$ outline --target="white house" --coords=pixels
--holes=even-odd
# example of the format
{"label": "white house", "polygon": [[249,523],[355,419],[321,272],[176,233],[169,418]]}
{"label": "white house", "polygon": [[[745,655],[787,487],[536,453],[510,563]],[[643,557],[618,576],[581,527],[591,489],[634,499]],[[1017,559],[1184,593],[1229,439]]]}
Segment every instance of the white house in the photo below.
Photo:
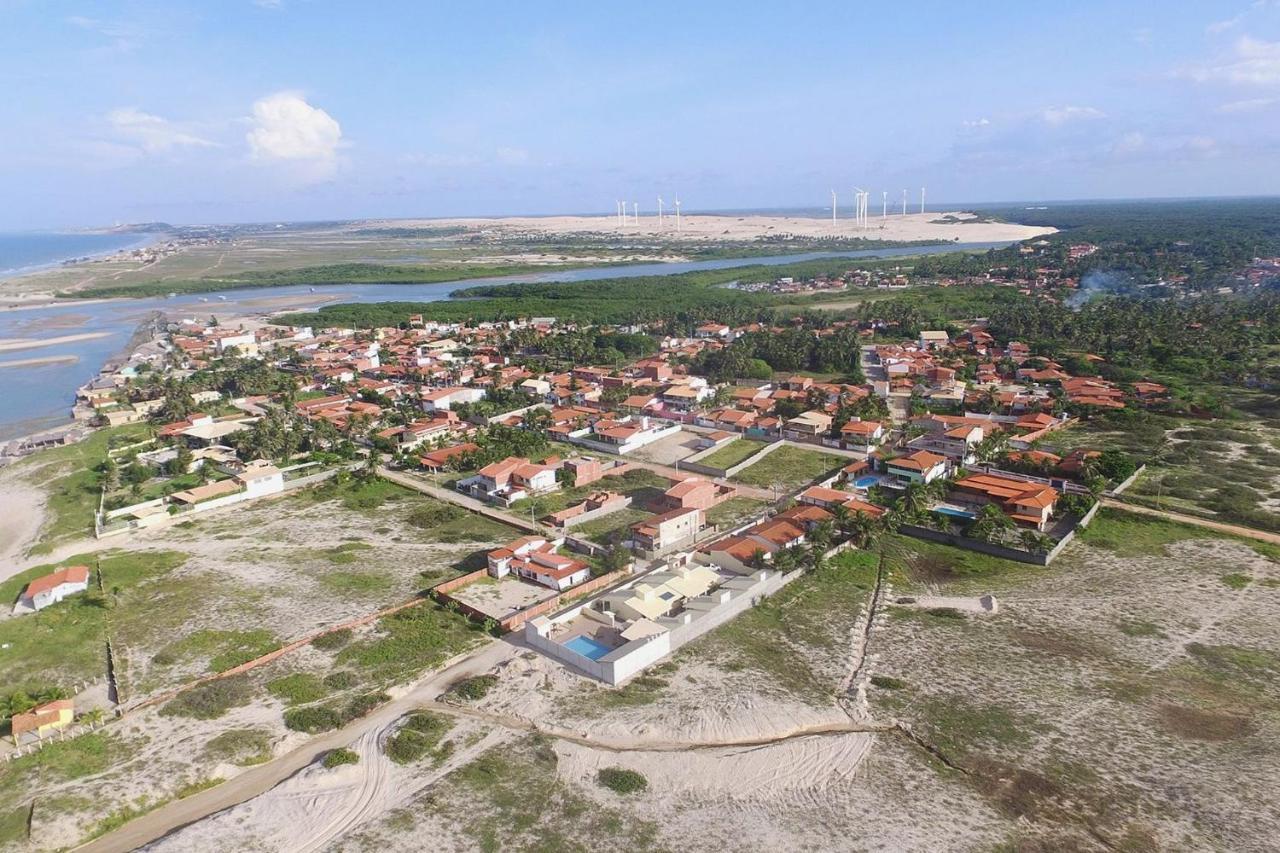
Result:
{"label": "white house", "polygon": [[264,460],[255,460],[246,464],[244,470],[235,475],[235,480],[244,486],[245,499],[283,492],[283,479],[282,472],[274,465]]}
{"label": "white house", "polygon": [[585,563],[556,552],[563,543],[563,539],[550,540],[542,536],[530,535],[518,539],[499,549],[492,551],[487,555],[488,573],[495,578],[502,578],[513,572],[519,577],[559,591],[566,590],[587,580],[590,576],[590,566]]}
{"label": "white house", "polygon": [[26,609],[37,611],[57,602],[69,595],[87,590],[89,578],[89,569],[85,566],[70,566],[31,581],[21,595],[15,611]]}
{"label": "white house", "polygon": [[478,388],[462,387],[458,386],[434,389],[422,395],[421,402],[422,407],[426,412],[446,411],[459,404],[477,402],[485,397],[485,390]]}

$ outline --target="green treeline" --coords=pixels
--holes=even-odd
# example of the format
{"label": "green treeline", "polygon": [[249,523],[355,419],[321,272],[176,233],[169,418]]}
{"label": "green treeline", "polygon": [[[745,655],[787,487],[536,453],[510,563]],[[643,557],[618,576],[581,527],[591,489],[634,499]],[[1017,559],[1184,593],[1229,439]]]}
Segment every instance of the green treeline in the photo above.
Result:
{"label": "green treeline", "polygon": [[[59,297],[74,298],[138,297],[210,292],[251,288],[295,286],[300,285],[323,286],[353,284],[428,284],[481,278],[523,275],[549,271],[547,265],[455,266],[447,267],[412,265],[394,265],[359,263],[344,263],[292,269],[241,272],[229,277],[215,277],[190,280],[167,280],[124,285],[104,285],[57,293]],[[572,269],[583,265],[556,265],[555,270]]]}

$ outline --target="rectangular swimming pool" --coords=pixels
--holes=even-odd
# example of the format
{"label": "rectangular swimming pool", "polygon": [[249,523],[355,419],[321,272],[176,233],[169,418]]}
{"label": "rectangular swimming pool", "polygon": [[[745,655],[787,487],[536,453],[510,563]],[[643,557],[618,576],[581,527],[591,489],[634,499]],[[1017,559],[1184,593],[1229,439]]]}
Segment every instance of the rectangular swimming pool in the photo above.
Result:
{"label": "rectangular swimming pool", "polygon": [[975,514],[955,507],[947,506],[939,506],[932,509],[936,513],[962,519],[971,520],[976,518]]}
{"label": "rectangular swimming pool", "polygon": [[584,635],[578,635],[562,645],[591,660],[596,660],[611,652],[612,648],[599,642],[592,638]]}

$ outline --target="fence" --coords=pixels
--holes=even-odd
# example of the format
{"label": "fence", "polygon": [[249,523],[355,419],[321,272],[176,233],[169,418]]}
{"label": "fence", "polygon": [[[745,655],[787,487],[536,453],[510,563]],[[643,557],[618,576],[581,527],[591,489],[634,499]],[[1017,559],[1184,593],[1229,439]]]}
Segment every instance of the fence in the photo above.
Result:
{"label": "fence", "polygon": [[[501,631],[505,633],[518,628],[531,619],[554,611],[564,603],[603,588],[632,574],[634,564],[597,577],[542,601],[495,619]],[[482,622],[495,618],[490,615],[450,595],[454,591],[486,576],[488,570],[481,569],[441,583],[430,589],[430,595],[445,603],[453,602],[457,609],[469,617]]]}
{"label": "fence", "polygon": [[319,637],[342,630],[348,630],[368,624],[382,618],[419,605],[428,600],[424,598],[415,598],[408,601],[341,623],[323,628],[254,659],[227,670],[198,678],[181,686],[136,702],[123,709],[124,712],[130,712],[165,702],[183,692],[206,683],[238,675],[274,661],[283,656],[309,644]]}
{"label": "fence", "polygon": [[775,441],[768,443],[761,443],[761,447],[754,453],[742,461],[726,468],[719,468],[701,463],[699,460],[712,455],[723,447],[731,446],[738,441],[753,441],[755,439],[739,438],[734,442],[730,442],[720,447],[713,447],[695,454],[680,462],[681,468],[708,475],[717,478],[728,478],[759,461],[782,446],[783,441]]}
{"label": "fence", "polygon": [[1034,565],[1047,566],[1057,557],[1074,538],[1077,530],[1083,527],[1087,527],[1101,507],[1101,503],[1096,503],[1081,518],[1073,529],[1067,533],[1047,552],[1035,553],[929,528],[904,524],[899,528],[899,532],[917,538],[963,548],[1001,558]]}

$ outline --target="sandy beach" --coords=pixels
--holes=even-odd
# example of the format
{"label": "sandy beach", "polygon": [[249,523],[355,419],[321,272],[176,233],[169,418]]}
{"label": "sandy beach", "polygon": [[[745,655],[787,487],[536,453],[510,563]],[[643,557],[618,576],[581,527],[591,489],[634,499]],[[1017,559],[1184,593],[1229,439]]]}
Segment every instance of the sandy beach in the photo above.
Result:
{"label": "sandy beach", "polygon": [[54,364],[73,364],[79,362],[79,355],[59,355],[57,356],[46,356],[4,361],[0,361],[0,369],[11,368],[30,367]]}
{"label": "sandy beach", "polygon": [[109,332],[89,332],[46,338],[26,338],[0,339],[0,352],[16,351],[97,339],[110,336]]}
{"label": "sandy beach", "polygon": [[[0,481],[0,504],[5,510],[0,516],[0,581],[22,570],[21,559],[26,549],[34,543],[43,521],[45,496],[40,490],[28,485],[11,475]],[[0,603],[6,606],[12,602]]]}

